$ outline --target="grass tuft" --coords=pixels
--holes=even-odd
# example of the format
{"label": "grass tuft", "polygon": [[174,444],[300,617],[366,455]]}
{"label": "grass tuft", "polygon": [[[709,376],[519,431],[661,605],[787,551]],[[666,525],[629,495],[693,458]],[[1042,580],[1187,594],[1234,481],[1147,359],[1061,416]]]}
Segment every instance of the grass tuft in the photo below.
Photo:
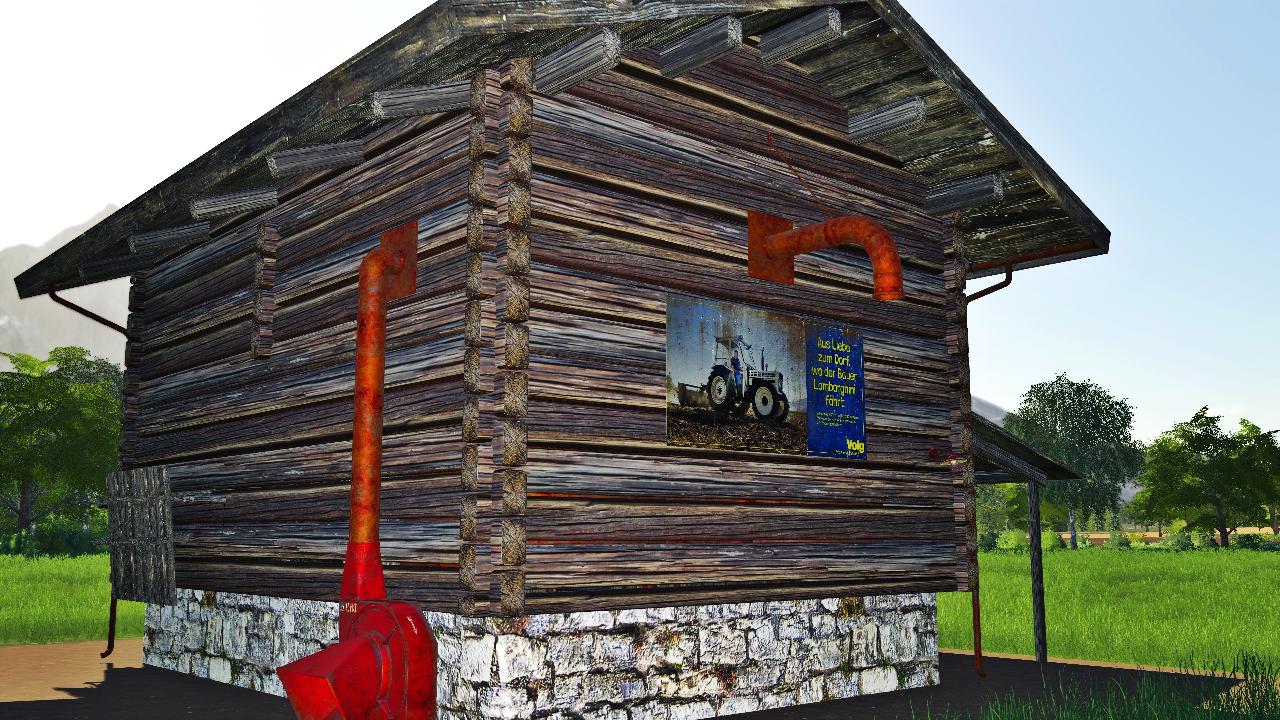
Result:
{"label": "grass tuft", "polygon": [[[72,558],[27,557],[0,555],[0,645],[49,643],[106,638],[110,597],[109,562],[107,555],[91,555]],[[144,604],[123,601],[118,604],[117,637],[142,636]]]}

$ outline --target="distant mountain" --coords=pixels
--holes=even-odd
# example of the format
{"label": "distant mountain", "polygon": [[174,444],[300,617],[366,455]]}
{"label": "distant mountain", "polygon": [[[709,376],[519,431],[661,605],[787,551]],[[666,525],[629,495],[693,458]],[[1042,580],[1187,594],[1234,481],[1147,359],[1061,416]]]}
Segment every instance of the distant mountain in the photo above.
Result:
{"label": "distant mountain", "polygon": [[998,425],[1003,426],[1003,422],[1009,412],[996,404],[973,395],[971,399],[972,411]]}
{"label": "distant mountain", "polygon": [[[123,363],[124,337],[115,331],[83,317],[43,296],[19,300],[13,278],[112,213],[117,208],[108,206],[81,224],[67,228],[39,246],[23,245],[0,249],[0,351],[29,353],[44,358],[53,347],[72,345],[84,346],[93,354],[119,363]],[[128,279],[118,279],[58,293],[63,297],[122,325],[127,321]],[[8,362],[0,358],[0,368],[8,370]]]}

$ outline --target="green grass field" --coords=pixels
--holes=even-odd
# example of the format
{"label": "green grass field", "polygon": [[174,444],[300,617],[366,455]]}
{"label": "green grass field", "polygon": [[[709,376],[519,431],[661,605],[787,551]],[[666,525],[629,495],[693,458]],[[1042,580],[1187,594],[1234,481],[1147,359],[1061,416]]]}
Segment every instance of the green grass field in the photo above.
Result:
{"label": "green grass field", "polygon": [[[108,556],[104,555],[69,558],[43,558],[29,559],[19,556],[0,556],[0,644],[33,644],[106,638],[110,593]],[[120,602],[118,606],[117,637],[141,636],[143,627],[143,603]]]}
{"label": "green grass field", "polygon": [[[1048,653],[1054,657],[1178,667],[1222,661],[1229,667],[1237,652],[1250,651],[1270,660],[1280,661],[1280,553],[1245,551],[1170,552],[1092,549],[1045,553],[1045,583]],[[983,650],[1033,655],[1029,556],[983,553],[980,557]],[[970,598],[967,593],[939,593],[940,647],[957,649],[972,649]]]}

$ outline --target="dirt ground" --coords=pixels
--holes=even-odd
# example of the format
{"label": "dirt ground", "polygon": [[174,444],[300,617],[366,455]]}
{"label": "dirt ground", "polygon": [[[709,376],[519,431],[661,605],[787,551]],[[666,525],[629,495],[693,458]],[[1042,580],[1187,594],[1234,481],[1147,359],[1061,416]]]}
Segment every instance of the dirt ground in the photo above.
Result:
{"label": "dirt ground", "polygon": [[7,720],[154,720],[177,718],[207,719],[232,717],[288,720],[295,717],[286,699],[142,665],[142,640],[138,638],[118,639],[113,654],[105,660],[98,656],[106,645],[101,641],[36,645],[0,646],[0,718]]}
{"label": "dirt ground", "polygon": [[759,421],[750,413],[741,417],[733,416],[719,417],[713,411],[706,409],[668,405],[667,414],[668,440],[671,444],[701,447],[747,448],[769,452],[780,452],[792,454],[805,454],[807,450],[806,418],[803,413],[791,412],[787,421],[779,425],[772,425]]}

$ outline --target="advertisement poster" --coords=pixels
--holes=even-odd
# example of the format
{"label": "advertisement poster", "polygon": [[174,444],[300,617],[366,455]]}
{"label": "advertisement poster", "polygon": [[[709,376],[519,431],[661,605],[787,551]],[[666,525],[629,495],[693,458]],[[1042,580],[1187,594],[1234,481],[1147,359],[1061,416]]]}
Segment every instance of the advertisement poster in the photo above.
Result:
{"label": "advertisement poster", "polygon": [[801,318],[736,304],[672,295],[667,302],[667,440],[672,445],[749,450],[864,460],[866,456],[862,338],[848,328],[805,321]]}

